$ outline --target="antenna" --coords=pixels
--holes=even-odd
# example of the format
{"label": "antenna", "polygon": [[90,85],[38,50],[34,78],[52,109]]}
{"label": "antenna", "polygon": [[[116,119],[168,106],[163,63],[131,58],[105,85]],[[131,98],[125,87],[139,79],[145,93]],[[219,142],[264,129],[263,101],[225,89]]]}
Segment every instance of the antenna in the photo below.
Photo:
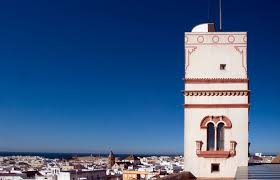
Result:
{"label": "antenna", "polygon": [[210,0],[208,0],[208,21],[210,21]]}
{"label": "antenna", "polygon": [[219,0],[219,4],[220,14],[220,31],[222,31],[222,0]]}

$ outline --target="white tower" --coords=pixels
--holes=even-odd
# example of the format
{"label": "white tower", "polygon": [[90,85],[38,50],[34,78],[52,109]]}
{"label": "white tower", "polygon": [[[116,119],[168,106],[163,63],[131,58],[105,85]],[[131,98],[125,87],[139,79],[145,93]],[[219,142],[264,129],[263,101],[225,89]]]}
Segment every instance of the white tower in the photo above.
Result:
{"label": "white tower", "polygon": [[185,133],[184,142],[184,151],[185,171],[189,171],[195,176],[199,178],[230,178],[234,177],[238,166],[248,166],[248,122],[249,100],[248,80],[247,71],[247,32],[215,32],[214,24],[202,24],[193,28],[192,32],[185,32],[185,89],[184,93],[185,101],[184,109],[185,115],[185,122],[184,129]]}

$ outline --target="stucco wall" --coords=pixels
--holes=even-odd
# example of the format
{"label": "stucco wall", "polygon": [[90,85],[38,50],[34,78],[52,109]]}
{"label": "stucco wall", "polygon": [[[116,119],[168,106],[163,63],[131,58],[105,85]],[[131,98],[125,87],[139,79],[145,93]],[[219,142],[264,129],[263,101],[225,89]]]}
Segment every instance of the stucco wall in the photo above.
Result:
{"label": "stucco wall", "polygon": [[[191,172],[197,177],[234,177],[236,170],[238,166],[247,166],[248,158],[247,159],[248,147],[248,113],[247,109],[243,108],[241,109],[237,108],[227,109],[223,108],[203,109],[196,108],[194,109],[185,109],[185,170]],[[236,151],[236,156],[227,158],[210,158],[198,157],[196,153],[196,143],[195,141],[199,140],[203,141],[202,151],[206,151],[206,129],[201,129],[200,126],[201,121],[204,117],[209,115],[215,115],[213,116],[223,115],[227,116],[232,122],[232,129],[225,129],[225,150],[229,150],[230,142],[232,140],[237,142]],[[220,163],[220,173],[211,173],[211,163]]]}

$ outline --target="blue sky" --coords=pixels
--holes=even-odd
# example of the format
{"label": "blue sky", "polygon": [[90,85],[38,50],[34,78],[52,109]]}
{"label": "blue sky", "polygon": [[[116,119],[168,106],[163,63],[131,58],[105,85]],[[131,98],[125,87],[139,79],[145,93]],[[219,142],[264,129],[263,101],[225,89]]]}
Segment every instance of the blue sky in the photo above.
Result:
{"label": "blue sky", "polygon": [[[107,152],[111,149],[117,153],[183,153],[183,95],[179,92],[183,89],[184,65],[184,32],[189,31],[197,24],[210,21],[218,22],[218,0],[172,0],[152,0],[133,1],[129,0],[79,1],[62,0],[50,1],[12,1],[0,2],[0,151],[80,152]],[[280,17],[279,2],[275,0],[246,1],[236,0],[224,1],[223,31],[248,31],[248,55],[251,95],[250,128],[251,150],[259,152],[280,152],[278,103],[280,99],[279,90],[279,55],[280,27],[278,23]]]}

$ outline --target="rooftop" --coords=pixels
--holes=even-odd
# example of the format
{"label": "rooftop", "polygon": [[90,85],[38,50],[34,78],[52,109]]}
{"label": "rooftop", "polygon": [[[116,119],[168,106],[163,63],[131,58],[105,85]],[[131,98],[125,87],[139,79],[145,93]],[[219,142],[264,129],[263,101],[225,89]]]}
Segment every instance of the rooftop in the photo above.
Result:
{"label": "rooftop", "polygon": [[275,179],[280,179],[280,164],[251,164],[247,167],[238,167],[236,175],[236,179]]}

